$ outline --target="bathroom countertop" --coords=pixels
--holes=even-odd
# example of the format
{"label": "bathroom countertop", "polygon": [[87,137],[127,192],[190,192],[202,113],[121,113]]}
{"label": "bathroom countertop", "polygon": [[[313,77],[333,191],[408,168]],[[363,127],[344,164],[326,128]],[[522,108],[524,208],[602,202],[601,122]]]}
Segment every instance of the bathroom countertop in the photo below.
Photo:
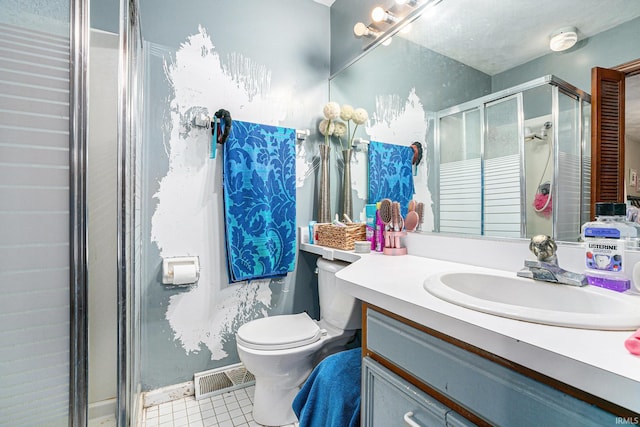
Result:
{"label": "bathroom countertop", "polygon": [[408,255],[392,257],[376,253],[359,254],[338,251],[328,254],[332,257],[353,263],[336,274],[346,291],[361,300],[514,362],[640,414],[640,357],[631,355],[624,347],[624,341],[631,335],[632,331],[606,331],[579,329],[551,326],[504,318],[467,309],[441,300],[425,291],[422,284],[429,275],[445,271],[458,270],[496,271],[458,263]]}

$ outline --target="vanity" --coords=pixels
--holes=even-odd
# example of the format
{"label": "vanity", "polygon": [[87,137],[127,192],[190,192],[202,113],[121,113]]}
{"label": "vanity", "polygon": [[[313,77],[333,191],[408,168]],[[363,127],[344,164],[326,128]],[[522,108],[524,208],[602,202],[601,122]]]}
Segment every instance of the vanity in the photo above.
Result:
{"label": "vanity", "polygon": [[627,353],[623,344],[632,331],[607,331],[554,326],[512,319],[469,309],[438,298],[425,290],[425,279],[436,274],[463,270],[485,273],[497,270],[415,255],[392,257],[374,253],[368,254],[338,253],[319,247],[311,249],[305,243],[303,250],[353,262],[350,266],[340,271],[337,276],[346,291],[363,301],[362,423],[366,426],[406,425],[411,427],[430,425],[558,425],[595,426],[640,423],[640,358]]}

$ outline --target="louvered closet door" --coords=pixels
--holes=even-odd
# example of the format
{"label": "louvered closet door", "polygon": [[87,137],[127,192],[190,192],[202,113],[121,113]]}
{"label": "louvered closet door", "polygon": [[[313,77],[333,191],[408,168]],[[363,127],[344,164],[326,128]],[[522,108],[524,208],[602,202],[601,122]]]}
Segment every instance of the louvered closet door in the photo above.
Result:
{"label": "louvered closet door", "polygon": [[[0,15],[0,426],[67,426],[69,401],[70,295],[69,248],[69,47],[69,22],[57,22],[58,17],[69,17],[68,3],[58,5],[56,1],[46,2],[46,6],[27,1],[2,6]],[[48,24],[59,31],[46,32]],[[41,16],[53,11],[52,16]]]}
{"label": "louvered closet door", "polygon": [[594,214],[593,203],[598,202],[624,202],[624,112],[625,74],[619,71],[597,67],[592,69],[592,109],[593,113],[592,138],[592,176],[591,183],[592,219]]}

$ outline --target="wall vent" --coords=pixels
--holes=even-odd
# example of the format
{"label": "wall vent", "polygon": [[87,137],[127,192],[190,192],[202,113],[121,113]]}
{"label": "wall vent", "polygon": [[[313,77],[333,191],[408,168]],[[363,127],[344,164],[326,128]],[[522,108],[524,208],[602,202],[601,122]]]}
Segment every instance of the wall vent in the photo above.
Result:
{"label": "wall vent", "polygon": [[247,371],[242,363],[236,364],[194,374],[195,396],[196,400],[207,397],[213,396],[251,385],[255,383],[255,379],[254,375]]}

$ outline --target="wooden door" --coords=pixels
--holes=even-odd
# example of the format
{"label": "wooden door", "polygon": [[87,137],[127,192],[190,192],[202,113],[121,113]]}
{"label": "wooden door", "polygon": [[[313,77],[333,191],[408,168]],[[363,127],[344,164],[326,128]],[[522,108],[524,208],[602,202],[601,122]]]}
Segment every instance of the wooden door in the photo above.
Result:
{"label": "wooden door", "polygon": [[624,119],[625,81],[626,73],[621,71],[596,67],[592,69],[592,123],[591,148],[592,152],[591,183],[591,218],[594,219],[594,207],[596,202],[624,202]]}

